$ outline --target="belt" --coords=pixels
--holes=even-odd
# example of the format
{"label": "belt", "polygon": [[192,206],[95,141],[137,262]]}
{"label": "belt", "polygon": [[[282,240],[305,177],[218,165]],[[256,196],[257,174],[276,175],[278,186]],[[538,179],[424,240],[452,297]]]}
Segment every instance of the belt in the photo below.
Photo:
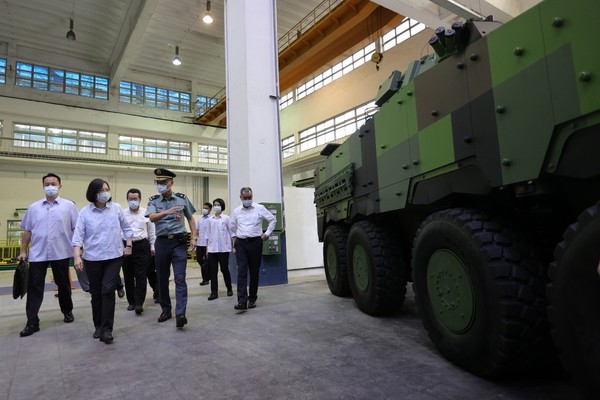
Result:
{"label": "belt", "polygon": [[256,236],[258,237],[241,238],[237,238],[237,240],[239,240],[243,242],[251,242],[262,239],[261,238],[261,236]]}
{"label": "belt", "polygon": [[[132,240],[132,244],[138,243],[146,241],[148,241],[148,239],[146,238],[142,238],[144,239]],[[126,241],[122,241],[125,243],[126,243]]]}
{"label": "belt", "polygon": [[187,240],[188,235],[186,234],[170,234],[168,235],[161,235],[156,237],[162,239],[175,240]]}

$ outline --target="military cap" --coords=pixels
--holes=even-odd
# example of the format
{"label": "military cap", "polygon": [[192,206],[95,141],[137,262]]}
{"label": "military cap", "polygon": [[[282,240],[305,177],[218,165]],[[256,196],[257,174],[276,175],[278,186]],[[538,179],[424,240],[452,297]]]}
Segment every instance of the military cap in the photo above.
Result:
{"label": "military cap", "polygon": [[167,169],[163,168],[156,168],[154,171],[156,181],[157,180],[162,180],[171,179],[176,177],[176,174]]}

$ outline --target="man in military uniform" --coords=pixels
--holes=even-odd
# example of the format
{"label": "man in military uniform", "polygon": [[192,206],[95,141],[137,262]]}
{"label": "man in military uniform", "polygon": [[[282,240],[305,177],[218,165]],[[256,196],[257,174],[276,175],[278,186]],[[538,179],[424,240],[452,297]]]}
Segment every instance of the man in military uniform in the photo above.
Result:
{"label": "man in military uniform", "polygon": [[172,317],[169,289],[170,267],[172,263],[176,293],[176,304],[175,311],[177,328],[182,328],[187,322],[186,316],[187,296],[186,272],[187,260],[187,231],[184,220],[187,219],[191,232],[191,249],[197,245],[197,238],[196,225],[193,215],[196,210],[189,200],[184,194],[172,191],[173,181],[177,174],[163,168],[154,169],[156,187],[159,194],[151,197],[145,215],[149,217],[151,221],[155,223],[156,232],[155,253],[155,260],[159,291],[159,300],[162,310],[157,322],[164,322]]}

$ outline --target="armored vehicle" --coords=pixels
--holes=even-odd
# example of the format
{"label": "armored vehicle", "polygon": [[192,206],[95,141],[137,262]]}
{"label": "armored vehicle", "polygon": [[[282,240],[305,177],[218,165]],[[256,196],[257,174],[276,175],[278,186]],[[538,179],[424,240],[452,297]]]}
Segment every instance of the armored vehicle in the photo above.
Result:
{"label": "armored vehicle", "polygon": [[490,20],[472,20],[436,30],[430,41],[433,53],[411,63],[405,72],[394,71],[380,88],[376,98],[377,112],[341,145],[327,144],[321,154],[327,157],[315,171],[315,204],[328,286],[334,295],[352,295],[359,309],[377,316],[399,310],[405,298],[407,282],[412,282],[416,301],[428,334],[442,354],[457,365],[478,375],[513,373],[550,364],[558,355],[582,392],[591,398],[600,398],[600,229],[600,52],[593,50],[594,28],[600,9],[598,0],[545,0],[504,25]]}

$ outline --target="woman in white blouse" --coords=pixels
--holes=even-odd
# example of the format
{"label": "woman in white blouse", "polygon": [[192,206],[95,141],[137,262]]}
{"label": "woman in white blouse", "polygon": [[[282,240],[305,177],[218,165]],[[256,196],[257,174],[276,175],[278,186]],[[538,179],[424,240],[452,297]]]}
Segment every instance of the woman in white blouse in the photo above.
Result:
{"label": "woman in white blouse", "polygon": [[218,198],[213,201],[213,208],[214,214],[209,220],[207,228],[207,258],[210,276],[211,294],[208,298],[209,301],[218,298],[218,264],[220,266],[227,289],[227,296],[233,296],[231,276],[229,269],[229,257],[232,250],[232,234],[229,227],[229,216],[222,214],[225,209],[225,203],[223,199]]}

